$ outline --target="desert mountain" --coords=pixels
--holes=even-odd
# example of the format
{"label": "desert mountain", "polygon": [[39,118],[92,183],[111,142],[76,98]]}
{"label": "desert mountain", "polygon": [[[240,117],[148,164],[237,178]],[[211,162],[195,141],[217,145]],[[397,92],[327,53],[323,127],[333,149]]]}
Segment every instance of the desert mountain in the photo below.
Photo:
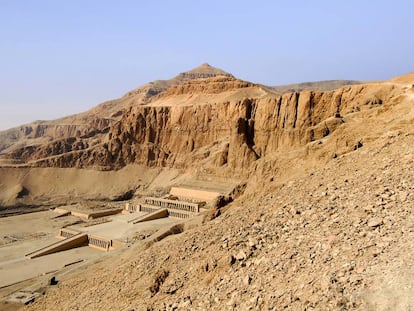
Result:
{"label": "desert mountain", "polygon": [[[99,136],[107,131],[109,126],[114,124],[121,119],[125,111],[134,106],[148,104],[155,96],[166,98],[164,91],[175,92],[170,88],[177,90],[177,86],[196,80],[200,80],[217,77],[221,77],[230,79],[235,79],[233,75],[229,73],[205,63],[198,67],[188,71],[179,74],[173,78],[168,80],[158,80],[148,83],[128,92],[120,98],[107,101],[85,112],[55,120],[47,121],[37,121],[4,131],[0,132],[0,154],[8,153],[14,150],[27,146],[37,146],[57,140],[73,137]],[[271,87],[261,86],[262,91],[273,93],[275,92],[280,94],[305,90],[331,90],[346,85],[355,83],[355,81],[344,81],[339,80],[335,81],[312,83],[307,83],[277,87]],[[192,103],[212,101],[218,100],[210,98],[207,100],[200,98],[192,98]],[[245,93],[244,96],[247,97],[251,94]],[[225,88],[229,86],[228,82]],[[256,97],[254,93],[252,97]]]}
{"label": "desert mountain", "polygon": [[73,137],[96,135],[106,130],[107,127],[119,120],[122,115],[124,110],[135,105],[141,105],[147,103],[151,97],[163,92],[171,87],[192,79],[209,78],[219,76],[228,77],[232,77],[232,75],[222,70],[205,63],[198,67],[186,72],[181,73],[175,77],[169,80],[157,80],[143,85],[127,93],[122,98],[107,101],[85,112],[55,120],[47,121],[38,121],[15,128],[0,132],[0,152],[7,152],[25,146],[39,145],[45,143],[58,139]]}
{"label": "desert mountain", "polygon": [[359,81],[349,80],[326,80],[328,81],[308,82],[276,86],[271,87],[271,89],[280,94],[291,92],[300,92],[306,90],[323,91],[327,91],[332,90],[348,85],[362,84],[363,82]]}
{"label": "desert mountain", "polygon": [[[391,81],[346,86],[330,91],[303,91],[279,95],[260,85],[239,80],[206,64],[161,84],[168,86],[162,91],[143,96],[138,92],[129,93],[120,99],[120,103],[128,103],[128,109],[120,110],[113,119],[94,118],[95,125],[85,133],[71,131],[63,138],[17,148],[5,155],[10,162],[25,163],[32,166],[94,168],[109,170],[118,169],[129,164],[135,164],[158,167],[188,168],[196,159],[202,168],[213,171],[248,171],[250,166],[258,160],[278,152],[286,152],[305,147],[311,152],[321,153],[319,158],[329,159],[333,154],[340,155],[350,151],[364,140],[365,135],[359,133],[357,128],[365,126],[369,122],[376,123],[386,111],[393,107],[393,103],[411,95],[409,85]],[[373,127],[371,135],[379,135],[388,123]],[[375,114],[377,118],[367,119],[369,114]],[[104,104],[91,111],[103,109]],[[403,103],[397,107],[402,110]],[[349,132],[344,138],[344,132]],[[326,139],[331,143],[325,144]]]}
{"label": "desert mountain", "polygon": [[414,74],[410,74],[385,81],[342,86],[333,90],[308,90],[279,94],[268,87],[245,81],[204,65],[197,70],[178,75],[173,82],[160,81],[142,87],[142,92],[134,90],[112,103],[106,103],[111,115],[102,115],[99,106],[90,112],[69,118],[86,121],[88,115],[98,116],[96,126],[79,133],[74,129],[64,135],[3,150],[3,165],[0,169],[0,206],[7,207],[56,205],[77,202],[124,200],[126,194],[147,193],[160,187],[167,188],[179,181],[203,183],[212,180],[227,184],[237,181],[238,187],[224,199],[232,202],[224,207],[217,206],[204,215],[160,233],[163,238],[150,237],[66,275],[61,275],[58,286],[50,287],[45,295],[28,308],[32,310],[224,310],[247,309],[256,310],[408,310],[413,306],[414,246],[412,203],[414,199],[413,177],[414,115]]}
{"label": "desert mountain", "polygon": [[[144,95],[138,92],[129,93],[117,101],[128,106],[108,119],[103,117],[105,103],[85,113],[70,117],[84,122],[68,124],[65,131],[60,119],[37,127],[20,128],[25,133],[22,147],[18,142],[2,152],[2,166],[72,168],[85,168],[103,170],[118,170],[129,165],[139,165],[149,168],[171,168],[218,176],[233,176],[243,179],[253,174],[275,170],[275,175],[282,174],[277,168],[298,159],[317,165],[353,151],[396,128],[407,130],[412,126],[412,74],[387,81],[344,86],[330,91],[303,91],[279,95],[260,85],[240,80],[220,70],[205,64],[198,68],[179,75],[171,80],[153,83],[164,87],[162,91]],[[30,195],[20,199],[13,195],[3,199],[3,204],[33,204]],[[92,115],[90,123],[85,122]]]}
{"label": "desert mountain", "polygon": [[[133,163],[159,168],[172,167],[210,176],[239,176],[246,179],[247,186],[243,195],[226,207],[205,216],[203,224],[188,229],[159,241],[148,239],[121,253],[114,253],[96,264],[62,277],[61,283],[49,289],[46,295],[30,306],[28,310],[94,310],[99,309],[148,310],[409,310],[413,306],[414,244],[412,203],[414,199],[413,159],[414,145],[414,81],[412,74],[382,82],[342,87],[332,91],[306,91],[280,95],[268,93],[259,86],[227,77],[217,77],[198,80],[173,88],[147,105],[133,107],[108,131],[106,145],[95,154],[83,150],[60,153],[53,158],[43,158],[40,149],[27,154],[34,165],[63,166],[67,164],[93,166],[98,160],[112,168]],[[214,103],[199,101],[193,103],[191,98],[211,93]],[[236,98],[245,92],[255,97]],[[81,162],[70,162],[70,154]],[[226,94],[221,101],[216,94]]]}

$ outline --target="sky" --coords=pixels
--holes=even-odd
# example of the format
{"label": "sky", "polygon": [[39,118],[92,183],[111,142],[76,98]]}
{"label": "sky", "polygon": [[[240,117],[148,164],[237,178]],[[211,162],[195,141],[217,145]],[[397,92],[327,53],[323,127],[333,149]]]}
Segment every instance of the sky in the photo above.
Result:
{"label": "sky", "polygon": [[206,62],[227,71],[244,80],[271,85],[279,85],[300,82],[339,79],[366,80],[382,80],[414,71],[414,0],[375,1],[269,0],[244,1],[144,0],[139,1],[125,0],[72,0],[68,1],[44,0],[0,0],[0,130],[37,120],[52,119],[84,111],[106,100],[117,98],[138,86],[157,79],[168,79]]}

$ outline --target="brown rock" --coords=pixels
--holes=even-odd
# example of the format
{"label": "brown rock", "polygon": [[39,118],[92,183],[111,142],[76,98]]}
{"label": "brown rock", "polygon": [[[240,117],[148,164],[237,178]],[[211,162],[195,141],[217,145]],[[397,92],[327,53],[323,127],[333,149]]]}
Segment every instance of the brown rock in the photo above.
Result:
{"label": "brown rock", "polygon": [[241,261],[247,258],[247,254],[242,250],[241,250],[233,257],[236,259],[240,261]]}
{"label": "brown rock", "polygon": [[251,281],[251,277],[248,275],[247,275],[243,277],[242,282],[245,286],[246,286],[250,285]]}
{"label": "brown rock", "polygon": [[383,224],[383,219],[379,217],[373,217],[368,220],[367,225],[372,228],[378,227],[379,226]]}

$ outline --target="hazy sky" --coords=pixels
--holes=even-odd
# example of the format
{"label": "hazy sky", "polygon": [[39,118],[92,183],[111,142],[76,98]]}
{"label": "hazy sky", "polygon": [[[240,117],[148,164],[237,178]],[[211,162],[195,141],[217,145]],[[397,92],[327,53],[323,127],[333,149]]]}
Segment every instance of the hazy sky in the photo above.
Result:
{"label": "hazy sky", "polygon": [[87,110],[105,100],[119,97],[128,91],[146,82],[158,79],[167,79],[206,62],[230,72],[241,79],[273,85],[332,79],[379,80],[414,71],[414,0],[373,1],[321,1],[233,0],[183,1],[71,0],[67,1],[45,0],[0,0],[0,130],[38,119],[50,119]]}

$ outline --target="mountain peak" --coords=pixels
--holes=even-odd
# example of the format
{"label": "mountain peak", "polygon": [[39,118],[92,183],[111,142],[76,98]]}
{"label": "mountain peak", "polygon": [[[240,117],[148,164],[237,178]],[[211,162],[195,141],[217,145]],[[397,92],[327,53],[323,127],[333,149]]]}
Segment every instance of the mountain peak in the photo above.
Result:
{"label": "mountain peak", "polygon": [[208,68],[213,68],[213,66],[211,66],[211,65],[207,63],[205,63],[201,64],[198,68],[203,68],[201,67]]}
{"label": "mountain peak", "polygon": [[199,66],[195,68],[185,72],[181,73],[177,76],[181,79],[193,79],[208,78],[212,77],[221,76],[234,77],[233,75],[221,69],[214,67],[207,63],[204,63]]}
{"label": "mountain peak", "polygon": [[179,74],[173,78],[168,80],[156,80],[143,85],[125,94],[124,96],[131,96],[139,94],[144,94],[144,97],[147,98],[151,97],[164,91],[173,86],[189,81],[199,79],[211,78],[218,77],[222,77],[235,78],[233,75],[221,69],[214,67],[207,63],[204,63],[199,66],[188,71],[183,72]]}

